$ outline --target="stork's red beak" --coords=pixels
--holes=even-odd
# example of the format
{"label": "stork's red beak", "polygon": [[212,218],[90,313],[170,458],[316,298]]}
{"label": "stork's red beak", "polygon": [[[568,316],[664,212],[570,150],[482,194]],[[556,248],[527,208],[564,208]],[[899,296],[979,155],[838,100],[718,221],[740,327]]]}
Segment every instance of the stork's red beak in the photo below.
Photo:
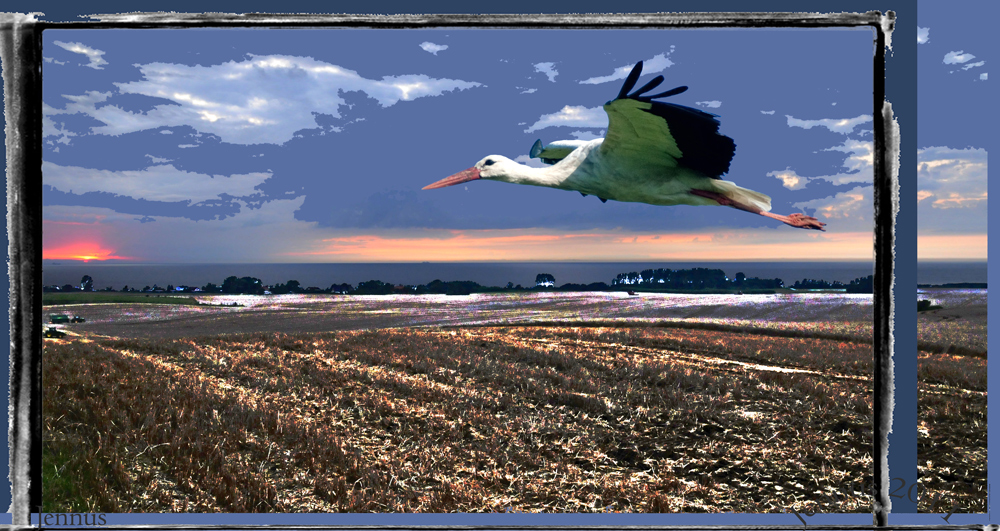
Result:
{"label": "stork's red beak", "polygon": [[436,189],[455,185],[474,180],[480,179],[480,173],[478,169],[473,167],[445,178],[432,184],[423,187],[423,190]]}

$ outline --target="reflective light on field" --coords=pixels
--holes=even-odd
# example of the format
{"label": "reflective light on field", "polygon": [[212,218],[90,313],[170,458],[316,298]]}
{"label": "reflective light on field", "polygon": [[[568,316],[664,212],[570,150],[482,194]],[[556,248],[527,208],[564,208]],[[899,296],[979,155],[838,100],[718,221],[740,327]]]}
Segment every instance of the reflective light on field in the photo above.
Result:
{"label": "reflective light on field", "polygon": [[[708,326],[792,330],[871,337],[873,312],[871,295],[836,293],[807,293],[760,295],[693,295],[641,293],[631,296],[624,292],[530,292],[478,294],[459,296],[437,295],[202,295],[195,297],[201,305],[144,304],[141,296],[133,303],[81,305],[52,307],[51,312],[63,311],[83,315],[94,333],[114,335],[190,335],[273,331],[294,332],[437,326],[551,323],[609,326],[663,324],[678,322]],[[155,326],[138,329],[131,325],[140,323],[175,323],[179,326]]]}
{"label": "reflective light on field", "polygon": [[642,293],[634,296],[621,292],[562,293],[554,292],[536,293],[504,293],[457,296],[441,295],[216,295],[199,297],[200,302],[211,306],[200,310],[212,311],[219,307],[235,307],[242,311],[272,310],[324,314],[334,318],[355,315],[382,316],[399,321],[384,326],[402,326],[418,324],[478,324],[511,322],[595,320],[645,321],[663,319],[683,319],[735,324],[746,320],[799,322],[804,321],[872,321],[872,299],[871,295],[851,294],[692,295]]}

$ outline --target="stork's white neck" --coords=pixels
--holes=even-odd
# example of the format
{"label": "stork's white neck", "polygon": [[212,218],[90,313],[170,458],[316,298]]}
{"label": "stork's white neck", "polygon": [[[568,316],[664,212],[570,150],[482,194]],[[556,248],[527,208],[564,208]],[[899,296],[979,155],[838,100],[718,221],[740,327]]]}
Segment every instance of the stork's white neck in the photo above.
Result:
{"label": "stork's white neck", "polygon": [[539,168],[529,166],[511,161],[503,165],[498,174],[487,178],[511,183],[558,188],[563,188],[563,184],[574,173],[587,157],[591,146],[584,146],[571,153],[565,158],[554,165]]}
{"label": "stork's white neck", "polygon": [[560,167],[563,161],[559,164],[552,166],[540,168],[532,167],[519,163],[510,165],[504,168],[504,173],[493,178],[497,180],[517,184],[551,187],[558,187],[572,172],[574,168]]}

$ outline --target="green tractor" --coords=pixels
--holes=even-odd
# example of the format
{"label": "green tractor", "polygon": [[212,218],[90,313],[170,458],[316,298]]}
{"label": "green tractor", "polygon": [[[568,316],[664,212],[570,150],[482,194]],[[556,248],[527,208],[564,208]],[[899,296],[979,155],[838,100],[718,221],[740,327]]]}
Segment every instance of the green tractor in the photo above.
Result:
{"label": "green tractor", "polygon": [[52,326],[50,326],[45,328],[44,337],[49,338],[62,338],[66,336],[66,332]]}

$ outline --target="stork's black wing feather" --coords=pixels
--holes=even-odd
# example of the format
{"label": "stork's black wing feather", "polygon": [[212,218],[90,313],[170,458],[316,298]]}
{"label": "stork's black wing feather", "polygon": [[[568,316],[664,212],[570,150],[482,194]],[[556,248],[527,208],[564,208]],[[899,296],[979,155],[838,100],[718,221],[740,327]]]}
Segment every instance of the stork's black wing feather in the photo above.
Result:
{"label": "stork's black wing feather", "polygon": [[616,99],[625,98],[637,82],[642,70],[642,61],[639,61],[627,77]]}
{"label": "stork's black wing feather", "polygon": [[[735,142],[730,138],[718,133],[720,125],[716,115],[681,105],[661,102],[652,100],[680,94],[688,89],[685,85],[655,95],[647,96],[642,95],[660,84],[663,80],[662,76],[658,76],[636,91],[629,94],[641,75],[642,65],[641,60],[633,69],[627,78],[616,100],[629,99],[644,103],[639,106],[632,104],[628,108],[634,107],[659,118],[665,122],[668,138],[663,138],[664,148],[679,164],[696,170],[710,177],[717,178],[729,171],[730,164],[735,152]],[[636,116],[622,107],[616,114],[623,118],[628,115],[635,116],[626,120],[640,119]],[[611,129],[615,127],[609,123],[609,130],[605,143],[614,136]],[[610,118],[612,115],[610,108],[606,106]],[[641,140],[633,138],[633,142]],[[613,100],[609,105],[614,106]]]}
{"label": "stork's black wing feather", "polygon": [[686,86],[682,86],[660,93],[653,95],[643,97],[638,99],[646,100],[650,100],[667,97],[679,94],[684,92],[689,88]]}
{"label": "stork's black wing feather", "polygon": [[729,171],[730,164],[735,154],[735,143],[732,138],[718,133],[720,124],[715,115],[681,105],[651,101],[651,108],[644,111],[661,118],[666,121],[683,156],[679,161],[685,166],[695,169],[713,178],[718,178]]}
{"label": "stork's black wing feather", "polygon": [[663,75],[658,75],[639,89],[632,93],[629,97],[633,98],[637,98],[641,95],[655,88],[664,81]]}

